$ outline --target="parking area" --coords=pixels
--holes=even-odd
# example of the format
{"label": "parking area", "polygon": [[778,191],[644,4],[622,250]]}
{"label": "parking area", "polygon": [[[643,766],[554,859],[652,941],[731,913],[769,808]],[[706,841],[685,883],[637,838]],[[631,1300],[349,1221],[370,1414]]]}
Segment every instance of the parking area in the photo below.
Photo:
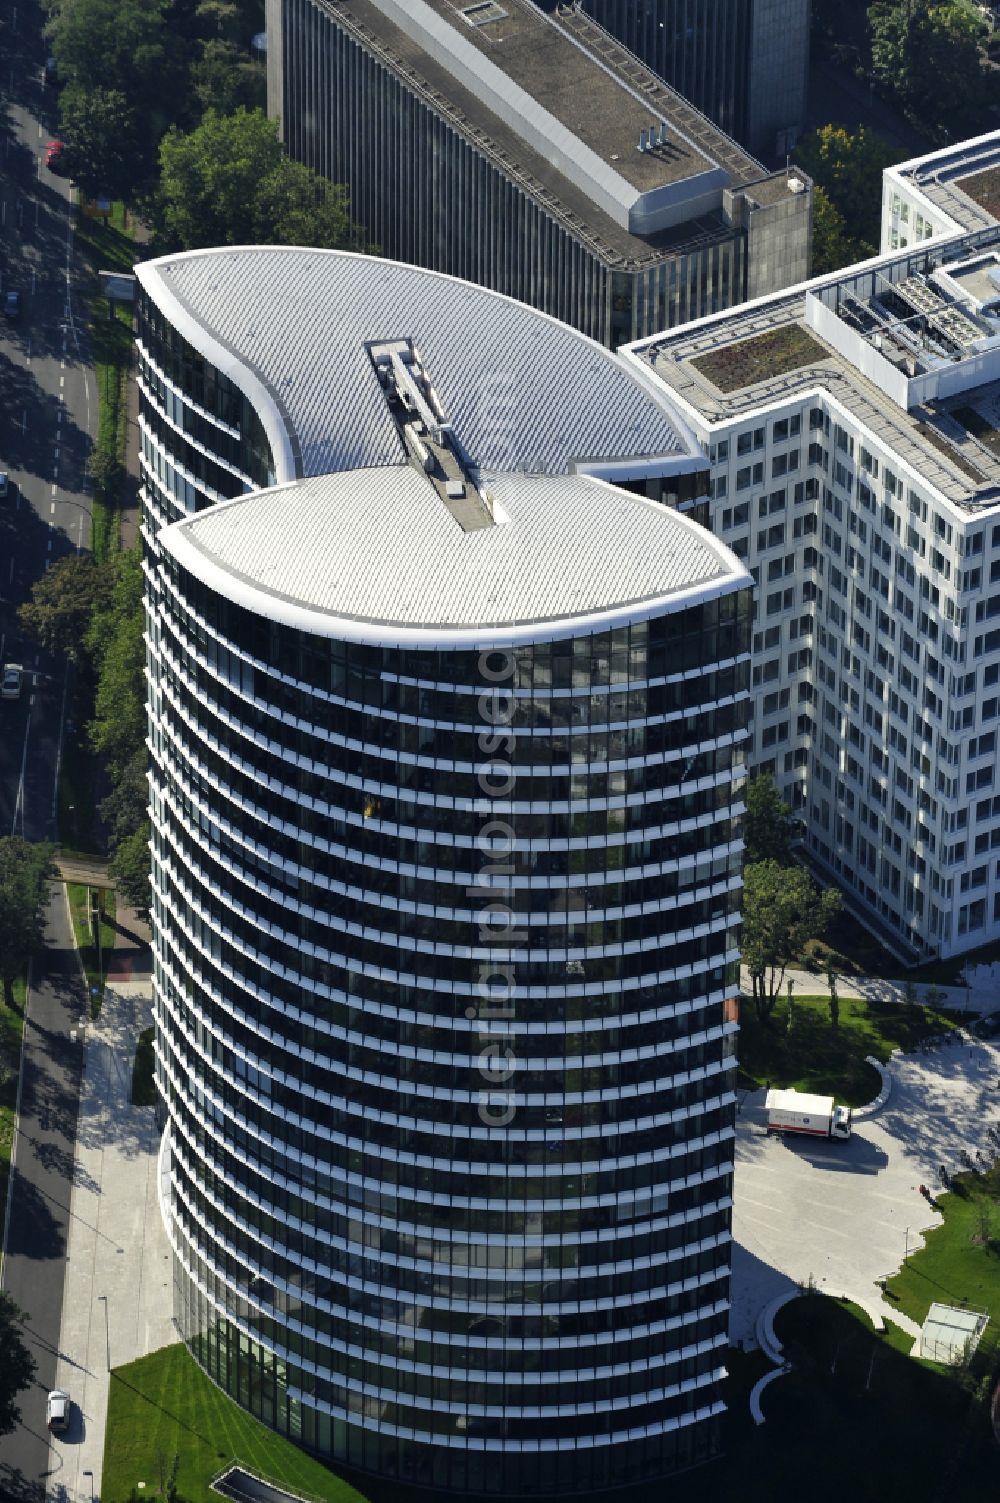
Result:
{"label": "parking area", "polygon": [[[874,1281],[897,1270],[906,1254],[922,1244],[922,1233],[941,1221],[920,1192],[920,1185],[939,1190],[938,1165],[956,1172],[979,1152],[994,1160],[1000,1150],[990,1130],[1000,1130],[1000,1045],[961,1037],[959,1042],[893,1059],[891,1099],[875,1118],[858,1121],[849,1142],[766,1137],[762,1091],[751,1093],[742,1104],[738,1118],[735,1187],[732,1340],[740,1345],[752,1340],[757,1314],[782,1289],[813,1280],[818,1287],[872,1301],[880,1297]],[[890,1305],[884,1313],[899,1321]]]}

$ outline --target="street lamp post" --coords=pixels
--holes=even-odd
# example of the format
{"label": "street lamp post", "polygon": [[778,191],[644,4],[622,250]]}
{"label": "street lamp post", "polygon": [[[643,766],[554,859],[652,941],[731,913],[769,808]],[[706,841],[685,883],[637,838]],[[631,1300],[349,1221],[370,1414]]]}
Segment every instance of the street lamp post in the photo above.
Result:
{"label": "street lamp post", "polygon": [[104,1303],[106,1328],[106,1354],[107,1370],[110,1374],[111,1369],[110,1354],[110,1335],[108,1305],[108,1297],[104,1294],[98,1296],[98,1301]]}

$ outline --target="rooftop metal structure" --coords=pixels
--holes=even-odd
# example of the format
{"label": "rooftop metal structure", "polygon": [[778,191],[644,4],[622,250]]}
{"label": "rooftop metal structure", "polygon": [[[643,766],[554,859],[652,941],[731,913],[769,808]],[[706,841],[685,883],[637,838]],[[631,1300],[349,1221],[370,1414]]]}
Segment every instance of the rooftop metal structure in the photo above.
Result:
{"label": "rooftop metal structure", "polygon": [[560,322],[502,295],[439,273],[359,254],[281,247],[242,247],[190,252],[141,264],[136,271],[141,286],[196,349],[233,379],[257,407],[269,437],[280,480],[408,462],[405,440],[372,364],[371,347],[381,341],[412,341],[433,381],[455,450],[471,468],[556,475],[586,469],[598,473],[673,473],[705,467],[696,442],[666,397],[617,355]]}
{"label": "rooftop metal structure", "polygon": [[204,583],[264,616],[343,640],[461,646],[543,639],[605,629],[667,612],[750,581],[744,568],[720,541],[679,512],[589,477],[488,474],[482,482],[495,516],[494,525],[468,529],[443,501],[433,482],[412,464],[317,477],[219,504],[160,531],[157,543]]}

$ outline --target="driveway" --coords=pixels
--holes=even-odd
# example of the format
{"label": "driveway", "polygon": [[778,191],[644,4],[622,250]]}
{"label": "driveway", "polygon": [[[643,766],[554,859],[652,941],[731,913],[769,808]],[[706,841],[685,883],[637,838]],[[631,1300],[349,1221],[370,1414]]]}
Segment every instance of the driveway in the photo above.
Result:
{"label": "driveway", "polygon": [[[735,1343],[752,1341],[756,1316],[775,1294],[813,1279],[818,1287],[876,1302],[881,1297],[874,1281],[899,1269],[905,1255],[922,1245],[924,1232],[942,1221],[919,1192],[919,1185],[938,1190],[937,1166],[960,1170],[963,1152],[999,1154],[989,1129],[1000,1129],[1000,1045],[969,1040],[892,1059],[893,1090],[888,1103],[875,1118],[856,1122],[853,1137],[846,1143],[766,1137],[761,1089],[742,1103],[738,1120],[735,1184],[733,1310],[730,1335]],[[885,1316],[905,1325],[890,1304],[882,1303]]]}

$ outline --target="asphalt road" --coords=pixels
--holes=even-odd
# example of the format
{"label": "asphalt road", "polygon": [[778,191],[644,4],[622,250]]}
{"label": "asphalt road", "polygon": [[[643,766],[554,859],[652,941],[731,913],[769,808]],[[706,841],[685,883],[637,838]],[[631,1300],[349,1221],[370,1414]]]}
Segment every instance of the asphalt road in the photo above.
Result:
{"label": "asphalt road", "polygon": [[[0,12],[0,291],[19,290],[22,316],[14,324],[0,318],[0,467],[10,474],[10,493],[0,505],[0,663],[19,662],[26,671],[21,699],[0,701],[0,834],[19,833],[30,839],[54,838],[59,756],[73,754],[73,737],[63,738],[66,687],[64,666],[43,654],[21,633],[15,612],[35,582],[56,559],[89,544],[91,516],[84,469],[97,414],[96,388],[83,329],[69,184],[44,167],[45,146],[55,133],[56,97],[42,82],[45,51],[38,4],[8,3]],[[44,1394],[54,1385],[59,1341],[82,1048],[77,1030],[87,1004],[61,889],[56,888],[47,913],[46,950],[33,975],[24,1047],[20,1125],[9,1214],[3,1284],[29,1316],[29,1333],[38,1368],[36,1384],[21,1396],[22,1425],[0,1441],[0,1499],[57,1497],[62,1491],[54,1478],[46,1490],[49,1453]]]}
{"label": "asphalt road", "polygon": [[30,593],[31,585],[56,559],[89,543],[91,514],[84,469],[97,413],[96,386],[80,321],[79,273],[74,255],[69,183],[44,167],[45,146],[55,131],[56,95],[41,82],[46,48],[40,34],[40,9],[35,5],[7,5],[0,14],[0,291],[19,290],[23,309],[17,322],[0,319],[0,468],[7,469],[11,484],[7,500],[0,504],[0,661],[22,663],[27,673],[22,701],[0,701],[0,833],[15,831],[34,839],[54,836],[56,767],[64,689],[64,667],[38,651],[19,629],[15,609]]}
{"label": "asphalt road", "polygon": [[4,1266],[4,1286],[27,1314],[27,1336],[37,1364],[36,1382],[20,1396],[21,1425],[0,1441],[0,1498],[44,1499],[50,1459],[45,1396],[55,1385],[63,1300],[66,1250],[83,1045],[78,1023],[86,1016],[88,1005],[62,886],[55,886],[46,919],[46,948],[34,974],[22,1057],[21,1106]]}

